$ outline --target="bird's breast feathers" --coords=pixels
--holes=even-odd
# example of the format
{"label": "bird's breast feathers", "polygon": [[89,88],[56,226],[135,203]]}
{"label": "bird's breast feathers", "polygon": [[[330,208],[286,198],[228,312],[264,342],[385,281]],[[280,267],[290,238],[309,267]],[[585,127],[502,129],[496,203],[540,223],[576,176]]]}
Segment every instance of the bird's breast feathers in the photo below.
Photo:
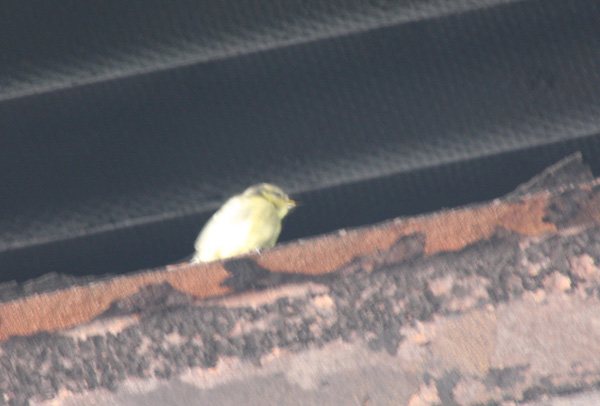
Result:
{"label": "bird's breast feathers", "polygon": [[209,220],[196,242],[196,249],[201,260],[206,261],[243,254],[257,248],[273,246],[281,229],[281,222],[272,204],[261,197],[241,199],[236,196],[225,203],[221,209]]}

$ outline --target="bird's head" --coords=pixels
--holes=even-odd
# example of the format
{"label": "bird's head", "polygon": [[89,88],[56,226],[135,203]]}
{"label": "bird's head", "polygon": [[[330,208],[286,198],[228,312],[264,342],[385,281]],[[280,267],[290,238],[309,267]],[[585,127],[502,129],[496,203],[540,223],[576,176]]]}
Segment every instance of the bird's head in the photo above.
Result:
{"label": "bird's head", "polygon": [[289,198],[289,197],[282,189],[275,185],[267,183],[262,183],[250,187],[243,193],[246,195],[259,195],[274,205],[280,218],[284,218],[292,208],[293,208],[298,204],[293,200]]}

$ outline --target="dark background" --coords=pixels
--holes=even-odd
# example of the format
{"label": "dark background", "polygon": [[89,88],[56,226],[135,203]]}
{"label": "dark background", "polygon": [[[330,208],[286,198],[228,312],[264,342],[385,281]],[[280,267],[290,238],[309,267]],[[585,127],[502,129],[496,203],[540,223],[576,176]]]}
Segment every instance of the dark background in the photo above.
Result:
{"label": "dark background", "polygon": [[579,150],[598,176],[600,144],[600,2],[579,0],[458,0],[366,1],[261,0],[147,1],[50,2],[36,0],[4,3],[0,12],[0,279],[21,281],[52,271],[75,275],[120,273],[172,263],[190,254],[194,239],[205,221],[224,199],[252,184],[266,180],[281,185],[304,204],[286,220],[281,240],[288,240],[388,219],[481,201],[503,195],[568,153]]}

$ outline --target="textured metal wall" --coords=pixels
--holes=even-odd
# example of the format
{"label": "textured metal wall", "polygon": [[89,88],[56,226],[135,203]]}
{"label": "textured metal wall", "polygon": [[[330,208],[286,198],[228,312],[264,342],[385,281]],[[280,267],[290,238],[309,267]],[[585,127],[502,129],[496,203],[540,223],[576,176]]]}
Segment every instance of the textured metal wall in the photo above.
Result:
{"label": "textured metal wall", "polygon": [[284,240],[501,195],[569,152],[580,149],[596,170],[600,129],[600,8],[596,1],[488,1],[304,2],[289,0],[282,2],[168,2],[105,2],[59,5],[42,2],[10,3],[0,13],[0,154],[0,272],[5,279],[26,279],[52,270],[77,274],[112,271],[121,272],[169,263],[191,253],[193,239],[210,212],[227,196],[261,180],[280,183],[306,204],[285,223]]}

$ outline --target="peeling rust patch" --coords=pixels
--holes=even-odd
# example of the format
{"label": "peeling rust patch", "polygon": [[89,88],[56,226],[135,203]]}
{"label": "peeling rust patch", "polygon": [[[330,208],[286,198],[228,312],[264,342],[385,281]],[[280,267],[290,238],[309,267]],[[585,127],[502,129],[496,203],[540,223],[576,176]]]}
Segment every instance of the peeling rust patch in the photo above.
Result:
{"label": "peeling rust patch", "polygon": [[[14,335],[28,335],[43,331],[54,331],[90,321],[107,310],[112,303],[136,293],[141,288],[150,284],[159,284],[167,282],[180,291],[196,297],[208,297],[225,294],[229,292],[228,288],[221,286],[221,282],[227,277],[227,272],[216,262],[200,267],[185,265],[180,265],[157,271],[141,273],[131,276],[118,277],[93,283],[87,286],[81,286],[38,295],[0,304],[0,342]],[[175,267],[178,272],[168,272]],[[203,272],[198,272],[198,268],[205,268]]]}
{"label": "peeling rust patch", "polygon": [[381,224],[375,227],[347,231],[297,243],[276,249],[255,259],[262,268],[278,272],[317,274],[330,273],[357,257],[380,251],[387,251],[400,239],[412,234],[426,236],[425,254],[430,255],[445,251],[458,251],[478,240],[490,238],[499,229],[506,229],[522,235],[538,235],[548,232],[556,232],[557,226],[544,220],[545,210],[549,195],[544,192],[526,201],[500,203],[496,202],[483,206],[448,211],[438,214],[406,219],[399,219]]}

